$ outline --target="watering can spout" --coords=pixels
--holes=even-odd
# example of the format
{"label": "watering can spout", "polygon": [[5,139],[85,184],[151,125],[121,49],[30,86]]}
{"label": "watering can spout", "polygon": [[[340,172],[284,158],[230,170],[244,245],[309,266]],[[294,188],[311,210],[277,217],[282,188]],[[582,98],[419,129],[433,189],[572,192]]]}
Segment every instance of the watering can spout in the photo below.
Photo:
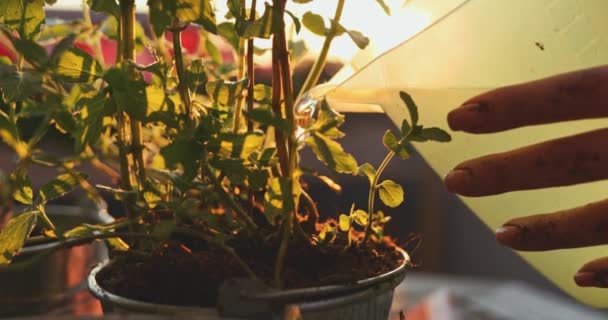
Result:
{"label": "watering can spout", "polygon": [[[603,15],[608,9],[608,1],[528,0],[495,1],[477,0],[410,0],[402,10],[394,13],[407,15],[395,19],[389,36],[400,38],[401,43],[374,43],[375,39],[383,39],[387,34],[369,34],[373,43],[316,95],[324,96],[332,108],[341,111],[385,112],[397,126],[406,117],[407,111],[397,93],[404,90],[413,97],[420,109],[421,122],[447,128],[446,114],[471,97],[489,89],[533,80],[556,74],[604,64],[608,61],[608,20]],[[472,135],[455,132],[451,143],[413,145],[441,177],[461,161],[483,155],[505,151],[534,143],[604,127],[608,124],[605,118],[522,128],[491,135]],[[512,193],[482,198],[462,198],[465,204],[493,230],[515,216],[551,212],[582,205],[604,199],[608,183],[597,182],[574,186]],[[578,288],[571,278],[584,262],[600,257],[606,248],[595,247],[536,253],[521,253],[522,257],[564,290],[581,301],[598,307],[608,307],[608,290]],[[422,17],[412,26],[407,19],[414,19],[416,13]]]}

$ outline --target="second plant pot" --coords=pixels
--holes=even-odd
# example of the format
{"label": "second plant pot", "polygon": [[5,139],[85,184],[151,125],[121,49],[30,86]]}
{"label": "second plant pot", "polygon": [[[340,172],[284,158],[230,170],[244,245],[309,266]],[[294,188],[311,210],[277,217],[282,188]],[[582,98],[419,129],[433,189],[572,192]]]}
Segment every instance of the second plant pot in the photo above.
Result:
{"label": "second plant pot", "polygon": [[[40,256],[56,246],[56,241],[24,247],[14,263],[20,267],[0,270],[0,317],[39,314],[58,308],[66,307],[76,295],[86,289],[86,276],[91,267],[98,263],[107,259],[107,250],[102,243],[95,242],[88,245],[61,249],[54,251],[48,255]],[[67,205],[50,205],[46,207],[47,214],[62,227],[76,226],[83,223],[95,223],[104,224],[112,222],[113,218],[109,215],[103,206],[80,207]]]}

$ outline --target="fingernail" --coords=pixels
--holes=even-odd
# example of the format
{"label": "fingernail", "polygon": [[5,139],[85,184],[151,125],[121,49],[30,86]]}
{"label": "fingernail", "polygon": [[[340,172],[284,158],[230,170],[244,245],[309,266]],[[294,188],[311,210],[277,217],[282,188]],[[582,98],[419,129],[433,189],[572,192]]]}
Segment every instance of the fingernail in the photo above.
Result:
{"label": "fingernail", "polygon": [[495,230],[495,235],[497,240],[502,244],[511,247],[515,245],[520,242],[521,237],[522,233],[522,228],[518,226],[512,225],[504,225]]}
{"label": "fingernail", "polygon": [[574,275],[574,280],[577,285],[583,287],[590,287],[594,286],[595,276],[595,274],[591,272],[579,272]]}
{"label": "fingernail", "polygon": [[602,272],[596,272],[580,271],[574,275],[574,279],[575,283],[579,286],[584,287],[589,287],[608,288],[608,278],[606,274]]}
{"label": "fingernail", "polygon": [[460,169],[456,168],[449,172],[444,178],[444,184],[449,192],[459,194],[463,194],[469,184],[471,178],[471,174],[470,170],[464,169]]}
{"label": "fingernail", "polygon": [[456,131],[464,129],[466,125],[466,119],[470,116],[466,115],[472,111],[481,110],[481,105],[477,103],[471,104],[466,104],[459,107],[455,109],[448,113],[447,118],[448,124],[451,130]]}

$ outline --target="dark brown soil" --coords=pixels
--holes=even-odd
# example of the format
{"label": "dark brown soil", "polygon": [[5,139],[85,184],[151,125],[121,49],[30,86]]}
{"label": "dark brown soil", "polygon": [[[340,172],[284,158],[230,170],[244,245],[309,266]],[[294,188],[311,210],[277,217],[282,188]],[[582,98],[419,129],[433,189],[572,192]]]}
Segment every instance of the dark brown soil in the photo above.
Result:
{"label": "dark brown soil", "polygon": [[[182,243],[167,244],[149,256],[145,255],[122,254],[115,257],[114,262],[98,274],[98,283],[109,291],[119,295],[138,300],[166,304],[197,306],[216,306],[217,289],[226,278],[246,276],[234,259],[223,251],[197,243]],[[395,269],[403,263],[403,256],[388,242],[365,248],[354,246],[343,252],[342,248],[293,243],[290,247],[284,271],[286,288],[299,288],[333,284],[346,284],[385,273]],[[276,247],[257,244],[253,241],[237,241],[230,244],[248,264],[262,279],[272,279],[274,264],[277,251]]]}

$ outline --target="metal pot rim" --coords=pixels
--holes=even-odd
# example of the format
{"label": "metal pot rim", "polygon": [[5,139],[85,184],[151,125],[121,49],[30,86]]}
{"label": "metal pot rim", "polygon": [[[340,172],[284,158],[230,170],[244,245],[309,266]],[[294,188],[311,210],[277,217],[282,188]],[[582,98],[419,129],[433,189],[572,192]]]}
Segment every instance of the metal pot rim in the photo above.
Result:
{"label": "metal pot rim", "polygon": [[[296,301],[309,299],[316,296],[327,296],[341,294],[346,294],[367,289],[377,285],[396,280],[401,280],[404,275],[410,260],[409,256],[402,248],[396,248],[404,257],[403,263],[397,268],[384,274],[374,277],[361,280],[352,284],[323,286],[298,289],[270,291],[262,294],[250,295],[245,295],[244,298],[258,300],[270,300],[275,303],[278,302],[283,302],[287,303]],[[94,296],[102,301],[107,301],[127,309],[166,314],[173,314],[178,312],[181,314],[196,313],[200,316],[202,312],[209,315],[217,316],[218,314],[215,308],[194,307],[153,303],[136,300],[114,294],[101,287],[97,282],[96,277],[99,272],[111,262],[111,259],[97,264],[89,273],[87,281],[89,290]]]}

